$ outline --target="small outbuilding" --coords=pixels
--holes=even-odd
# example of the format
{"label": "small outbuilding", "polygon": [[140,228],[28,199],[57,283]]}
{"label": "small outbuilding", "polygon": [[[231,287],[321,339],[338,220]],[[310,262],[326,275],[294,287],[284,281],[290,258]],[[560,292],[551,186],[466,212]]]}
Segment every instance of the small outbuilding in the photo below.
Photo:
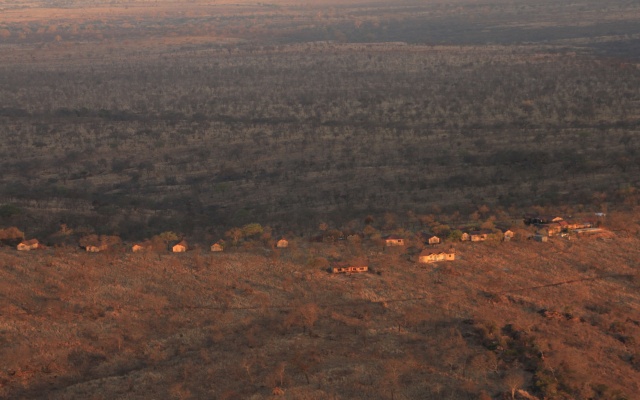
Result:
{"label": "small outbuilding", "polygon": [[486,241],[493,232],[494,231],[488,230],[480,230],[478,231],[473,231],[469,233],[470,239],[473,242]]}
{"label": "small outbuilding", "polygon": [[543,236],[551,237],[557,235],[561,233],[561,230],[554,226],[548,225],[543,225],[537,230],[537,234],[539,234]]}
{"label": "small outbuilding", "polygon": [[277,241],[276,246],[278,248],[287,248],[289,244],[289,243],[285,238],[281,238]]}
{"label": "small outbuilding", "polygon": [[540,242],[548,242],[548,235],[538,234],[537,234],[533,236],[533,238],[534,240]]}
{"label": "small outbuilding", "polygon": [[466,233],[466,232],[462,234],[460,240],[463,241],[470,241],[471,239],[469,233]]}
{"label": "small outbuilding", "polygon": [[569,221],[566,226],[567,231],[568,230],[585,229],[592,228],[592,224],[589,222],[587,222]]}
{"label": "small outbuilding", "polygon": [[85,251],[94,253],[101,252],[107,250],[111,247],[116,245],[120,243],[121,239],[117,236],[105,235],[89,234],[79,239],[79,243],[80,247],[85,249]]}
{"label": "small outbuilding", "polygon": [[442,261],[455,261],[455,251],[451,250],[447,252],[434,252],[426,250],[419,255],[418,263],[432,263]]}
{"label": "small outbuilding", "polygon": [[224,250],[224,246],[223,246],[222,242],[217,242],[212,245],[210,249],[213,252],[221,252]]}
{"label": "small outbuilding", "polygon": [[556,222],[551,222],[553,223],[537,225],[538,228],[547,232],[548,232],[548,236],[552,236],[560,233],[563,229],[561,224]]}
{"label": "small outbuilding", "polygon": [[396,235],[390,235],[383,237],[384,242],[385,240],[385,246],[404,246],[405,244],[404,238],[401,237]]}
{"label": "small outbuilding", "polygon": [[505,241],[509,241],[514,238],[515,234],[514,232],[510,230],[507,230],[503,232],[503,240]]}
{"label": "small outbuilding", "polygon": [[85,247],[85,251],[95,253],[104,251],[108,249],[108,245],[104,244],[100,244],[98,245],[86,245]]}
{"label": "small outbuilding", "polygon": [[17,245],[17,250],[22,251],[28,251],[40,248],[41,246],[38,240],[36,239],[30,239],[32,240],[23,241]]}
{"label": "small outbuilding", "polygon": [[360,273],[367,272],[368,270],[368,266],[353,266],[349,265],[347,266],[336,266],[332,267],[331,272],[335,274],[338,273]]}
{"label": "small outbuilding", "polygon": [[134,252],[138,252],[149,251],[153,249],[153,245],[150,241],[146,241],[141,243],[137,243],[132,246],[132,251]]}
{"label": "small outbuilding", "polygon": [[612,237],[614,236],[612,232],[604,229],[602,228],[583,228],[581,229],[577,229],[573,231],[576,234],[580,236],[587,235],[597,235],[601,237]]}
{"label": "small outbuilding", "polygon": [[431,245],[437,245],[441,243],[441,239],[439,237],[435,236],[431,236],[428,240],[428,244]]}
{"label": "small outbuilding", "polygon": [[177,253],[186,252],[188,248],[188,245],[186,241],[184,240],[181,241],[173,246],[172,248],[172,252]]}

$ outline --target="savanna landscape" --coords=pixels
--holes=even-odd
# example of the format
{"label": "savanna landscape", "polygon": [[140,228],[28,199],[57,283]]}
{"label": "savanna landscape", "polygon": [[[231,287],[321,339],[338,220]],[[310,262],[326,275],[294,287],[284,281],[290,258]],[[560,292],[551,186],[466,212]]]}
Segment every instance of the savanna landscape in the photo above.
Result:
{"label": "savanna landscape", "polygon": [[[544,0],[321,1],[12,1],[0,0],[0,352],[0,396],[4,398],[414,399],[640,399],[640,277],[640,4],[629,0],[560,2]],[[551,215],[593,226],[607,234],[580,235],[566,228],[538,242],[545,224],[531,224],[524,215]],[[456,253],[454,261],[421,264],[419,255],[431,251]],[[368,265],[366,274],[331,274],[333,265]],[[18,242],[36,237],[46,249],[16,251]],[[486,242],[461,242],[463,232],[489,232]],[[189,251],[174,255],[168,251],[179,239],[189,243]],[[385,246],[388,235],[406,240],[402,246]],[[132,252],[131,244],[150,242],[149,251]],[[225,251],[213,253],[209,247],[219,240]],[[425,240],[432,234],[443,240],[436,246]],[[500,235],[508,229],[516,233],[511,241]],[[287,237],[289,246],[281,249],[275,241]]]}

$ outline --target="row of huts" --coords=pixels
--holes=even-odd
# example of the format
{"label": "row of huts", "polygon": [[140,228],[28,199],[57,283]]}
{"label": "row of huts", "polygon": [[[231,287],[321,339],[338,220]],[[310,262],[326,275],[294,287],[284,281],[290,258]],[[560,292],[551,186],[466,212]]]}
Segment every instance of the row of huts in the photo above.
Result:
{"label": "row of huts", "polygon": [[[565,221],[563,217],[551,216],[525,216],[524,221],[526,225],[534,225],[537,229],[536,234],[530,237],[537,241],[546,242],[549,237],[556,235],[565,235],[572,232],[578,234],[604,231],[599,228],[594,228],[590,222]],[[436,235],[420,234],[422,241],[429,246],[418,255],[417,261],[424,264],[456,260],[455,250],[452,248],[446,251],[435,251],[431,249],[442,243],[442,239]],[[486,241],[491,238],[509,241],[515,237],[515,232],[509,229],[496,231],[486,229],[466,232],[461,233],[460,241],[479,242]],[[341,264],[330,268],[331,273],[360,273],[370,271],[367,265],[355,265]],[[382,238],[386,247],[400,247],[406,245],[406,239],[398,235],[389,235]],[[35,239],[20,242],[16,248],[21,251],[28,251],[45,247]],[[153,250],[155,247],[153,242],[149,240],[132,245],[132,252],[141,252]],[[103,242],[83,246],[87,252],[100,252],[108,249],[109,245]],[[181,253],[189,250],[189,246],[185,239],[170,246],[170,250],[175,253]],[[224,252],[225,242],[221,240],[211,245],[210,250],[214,252]],[[289,242],[282,236],[274,245],[278,248],[288,248]]]}
{"label": "row of huts", "polygon": [[[150,251],[155,247],[151,241],[144,241],[146,242],[137,243],[132,246],[132,252],[139,252]],[[176,253],[180,253],[188,251],[190,248],[186,240],[183,239],[179,242],[170,246],[171,252]],[[221,240],[209,246],[212,252],[220,252],[224,251],[225,246],[225,242]],[[275,248],[287,248],[289,244],[288,240],[283,237],[278,240],[275,244]]]}
{"label": "row of huts", "polygon": [[[550,237],[556,236],[567,237],[571,234],[581,235],[585,234],[606,233],[604,229],[594,227],[595,223],[591,221],[587,221],[565,220],[563,217],[551,215],[527,215],[524,219],[525,224],[537,228],[537,232],[532,238],[537,241],[543,242],[547,242]],[[603,217],[603,213],[597,213],[596,216]]]}
{"label": "row of huts", "polygon": [[[22,240],[16,247],[18,251],[27,251],[47,248],[36,239]],[[96,253],[105,251],[109,249],[109,244],[100,242],[95,243],[80,245],[87,252]],[[132,252],[143,252],[153,250],[157,248],[152,241],[147,240],[147,241],[136,243],[131,247]],[[184,239],[168,247],[172,252],[177,253],[187,252],[190,249],[187,241]],[[225,242],[221,240],[211,245],[210,250],[213,252],[220,252],[224,251]],[[288,248],[289,242],[284,238],[280,238],[275,245],[278,248]]]}
{"label": "row of huts", "polygon": [[[493,235],[497,235],[497,233],[492,230],[476,230],[478,231],[463,232],[459,241],[466,242],[464,241],[478,242],[487,240]],[[400,246],[405,246],[405,240],[403,237],[396,235],[389,235],[382,238],[385,242],[385,245],[389,247]],[[442,239],[435,235],[424,235],[420,235],[425,243],[432,246],[438,245],[442,243]],[[498,232],[503,241],[510,241],[515,235],[514,231],[508,230]]]}
{"label": "row of huts", "polygon": [[[547,241],[540,238],[547,238],[557,235],[561,235],[573,233],[577,234],[602,232],[603,229],[593,227],[593,223],[586,221],[578,221],[566,220],[562,217],[556,216],[533,216],[529,215],[524,218],[525,225],[532,225],[538,229],[532,238],[539,241]],[[515,232],[510,229],[502,230],[496,230],[485,229],[466,232],[461,233],[460,241],[480,242],[488,240],[491,238],[498,238],[504,241],[509,241],[515,237]],[[397,235],[388,235],[383,238],[387,247],[399,246],[405,246],[405,239]],[[438,245],[442,243],[442,239],[435,235],[421,234],[424,243],[433,246]]]}

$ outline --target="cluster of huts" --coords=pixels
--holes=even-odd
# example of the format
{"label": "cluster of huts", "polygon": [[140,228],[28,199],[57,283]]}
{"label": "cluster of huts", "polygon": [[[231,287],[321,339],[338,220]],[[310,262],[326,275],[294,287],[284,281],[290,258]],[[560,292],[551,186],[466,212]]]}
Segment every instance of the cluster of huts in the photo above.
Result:
{"label": "cluster of huts", "polygon": [[[558,236],[567,236],[571,234],[597,233],[606,232],[602,229],[593,227],[593,223],[568,220],[558,216],[538,215],[526,215],[524,219],[525,224],[536,228],[536,233],[528,238],[542,242],[547,242],[549,237]],[[424,264],[456,260],[455,250],[452,248],[446,251],[436,251],[435,248],[442,243],[442,239],[436,235],[420,234],[419,236],[424,244],[429,246],[418,254],[417,261]],[[502,230],[490,230],[486,229],[463,232],[460,237],[461,242],[480,242],[492,239],[496,240],[509,241],[515,237],[515,232],[510,229]],[[339,264],[329,269],[333,273],[360,273],[370,271],[367,265],[357,265]],[[389,235],[382,238],[386,247],[404,247],[407,239],[398,235]],[[26,251],[45,248],[37,239],[24,240],[17,245],[17,250]],[[103,240],[99,243],[85,244],[81,246],[88,252],[99,252],[107,250],[110,246]],[[152,241],[149,240],[132,245],[131,251],[135,252],[150,251],[157,248]],[[189,244],[183,239],[169,246],[170,251],[176,253],[182,253],[189,250]],[[225,247],[225,242],[221,240],[209,246],[212,252],[223,252]],[[275,242],[275,248],[286,248],[290,245],[286,238],[282,237]]]}
{"label": "cluster of huts", "polygon": [[[428,250],[421,251],[418,257],[418,263],[431,263],[441,261],[448,261],[455,260],[455,253],[453,249],[450,250],[437,252]],[[405,246],[405,238],[397,235],[389,235],[383,237],[384,242],[386,247],[396,247]],[[439,245],[442,241],[438,236],[432,235],[420,235],[426,244],[433,246]],[[336,270],[335,267],[333,273],[342,272],[363,272],[361,271],[350,271]]]}
{"label": "cluster of huts", "polygon": [[[176,253],[182,253],[188,251],[190,248],[186,240],[184,239],[170,246],[171,252]],[[132,251],[136,252],[151,251],[154,247],[153,243],[149,241],[146,241],[141,243],[137,243],[132,246]],[[225,243],[222,239],[210,246],[210,251],[215,252],[223,252],[225,247]],[[275,247],[280,248],[287,248],[289,244],[288,240],[281,238],[275,243]]]}
{"label": "cluster of huts", "polygon": [[[510,241],[516,234],[511,230],[507,229],[498,233],[492,230],[480,230],[461,233],[460,241],[464,242],[467,241],[476,242],[485,241],[494,236],[499,235],[503,241]],[[390,247],[397,246],[405,246],[405,239],[397,235],[389,235],[384,237],[383,238],[386,246]],[[442,243],[442,239],[435,235],[421,234],[420,236],[423,240],[425,244],[432,246],[438,245]]]}
{"label": "cluster of huts", "polygon": [[537,229],[536,233],[532,238],[537,241],[543,242],[547,242],[550,237],[557,236],[570,238],[571,234],[581,235],[584,234],[592,234],[605,233],[605,229],[595,227],[593,222],[586,221],[566,220],[563,217],[551,215],[526,215],[524,221],[526,225],[533,226]]}
{"label": "cluster of huts", "polygon": [[[525,224],[535,226],[537,229],[536,233],[529,238],[542,242],[547,242],[548,238],[556,235],[563,236],[567,236],[572,233],[576,234],[605,232],[600,228],[594,228],[591,222],[566,221],[563,217],[553,216],[527,215],[524,219]],[[446,251],[434,251],[432,248],[442,243],[441,238],[435,235],[420,235],[424,243],[431,247],[422,251],[418,256],[417,263],[433,263],[445,261],[454,261],[456,258],[455,250],[452,248]],[[492,239],[500,239],[503,241],[511,241],[515,236],[515,232],[510,229],[496,231],[486,229],[466,232],[463,232],[460,238],[461,242],[480,242]],[[405,246],[405,238],[397,235],[388,235],[383,238],[386,247],[390,247]],[[364,267],[349,267],[341,266],[332,268],[333,273],[346,273],[365,272],[369,270]]]}
{"label": "cluster of huts", "polygon": [[[455,251],[451,249],[447,251],[437,251],[427,248],[418,255],[418,263],[431,263],[443,261],[451,261],[455,260]],[[492,230],[476,230],[462,233],[460,240],[464,242],[468,241],[473,242],[487,241],[490,237],[498,235]],[[390,235],[383,237],[386,247],[405,246],[405,239],[397,235]],[[422,241],[431,247],[442,244],[442,239],[435,235],[421,234]],[[514,232],[508,229],[499,233],[503,241],[509,241],[515,236]]]}

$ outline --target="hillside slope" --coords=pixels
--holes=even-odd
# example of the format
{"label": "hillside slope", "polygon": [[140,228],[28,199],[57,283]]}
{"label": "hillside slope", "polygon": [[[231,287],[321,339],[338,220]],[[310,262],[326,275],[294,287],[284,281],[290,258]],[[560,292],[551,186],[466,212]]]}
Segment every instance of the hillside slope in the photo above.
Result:
{"label": "hillside slope", "polygon": [[[557,239],[546,244],[529,241],[457,245],[457,261],[420,267],[399,251],[390,251],[363,244],[321,244],[295,243],[287,250],[237,250],[218,255],[198,250],[183,255],[110,253],[89,255],[69,248],[22,254],[7,248],[0,249],[0,312],[2,316],[0,388],[3,398],[165,398],[270,398],[275,387],[284,389],[284,398],[457,399],[501,398],[521,389],[535,396],[554,399],[631,398],[640,391],[640,299],[637,261],[640,257],[639,239],[618,237],[610,241]],[[367,259],[374,273],[335,276],[325,272],[326,258]]]}

